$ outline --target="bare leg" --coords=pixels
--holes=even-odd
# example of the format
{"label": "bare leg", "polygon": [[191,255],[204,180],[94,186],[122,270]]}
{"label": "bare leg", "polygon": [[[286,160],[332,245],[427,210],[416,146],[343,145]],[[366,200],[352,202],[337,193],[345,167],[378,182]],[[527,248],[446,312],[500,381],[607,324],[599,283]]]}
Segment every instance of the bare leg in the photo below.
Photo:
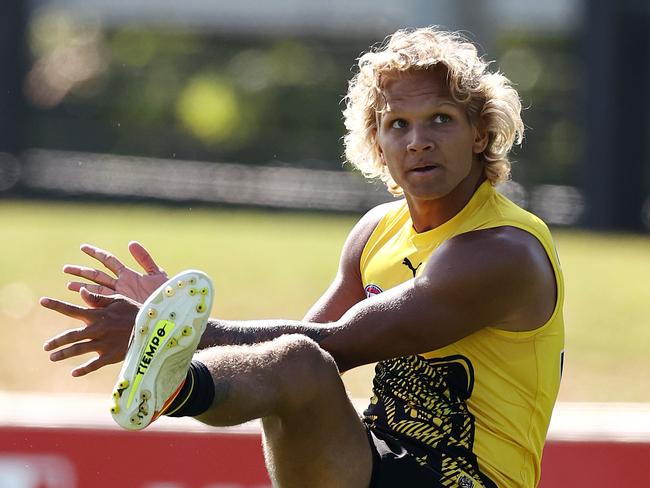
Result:
{"label": "bare leg", "polygon": [[303,487],[352,488],[366,488],[369,484],[372,467],[372,457],[364,427],[348,397],[333,359],[312,340],[300,335],[289,335],[259,345],[218,347],[202,351],[195,357],[209,367],[215,384],[215,399],[211,408],[197,418],[206,424],[218,426],[239,424],[255,418],[262,418],[266,464],[274,484],[283,488]]}

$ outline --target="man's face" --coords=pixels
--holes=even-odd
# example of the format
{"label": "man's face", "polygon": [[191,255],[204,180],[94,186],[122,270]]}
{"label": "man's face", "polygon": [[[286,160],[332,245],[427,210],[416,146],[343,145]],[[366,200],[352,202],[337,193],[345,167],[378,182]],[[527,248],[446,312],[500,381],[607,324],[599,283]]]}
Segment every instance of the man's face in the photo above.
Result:
{"label": "man's face", "polygon": [[377,138],[382,158],[395,182],[401,186],[409,200],[434,200],[446,196],[462,183],[471,178],[478,179],[482,174],[482,165],[475,155],[484,150],[486,139],[480,138],[478,132],[469,122],[464,106],[454,101],[449,92],[446,80],[446,72],[442,67],[431,70],[407,72],[385,81],[383,92],[386,102],[386,111],[380,115]]}

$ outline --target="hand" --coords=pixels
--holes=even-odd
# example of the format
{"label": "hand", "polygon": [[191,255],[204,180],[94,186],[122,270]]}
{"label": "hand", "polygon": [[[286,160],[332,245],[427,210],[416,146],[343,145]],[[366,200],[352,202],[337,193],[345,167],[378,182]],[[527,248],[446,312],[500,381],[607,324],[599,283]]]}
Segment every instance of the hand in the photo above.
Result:
{"label": "hand", "polygon": [[80,320],[86,324],[79,328],[67,330],[45,342],[43,347],[45,351],[56,351],[50,354],[50,360],[57,361],[74,357],[91,352],[97,352],[98,356],[74,369],[71,374],[76,377],[83,376],[104,366],[122,361],[125,357],[131,332],[139,309],[139,304],[125,297],[117,295],[109,296],[93,293],[82,287],[80,291],[81,298],[91,307],[88,308],[71,304],[51,298],[45,297],[40,300],[40,304],[46,308],[53,310],[69,317]]}
{"label": "hand", "polygon": [[108,269],[115,274],[117,279],[102,271],[82,266],[72,265],[64,265],[63,272],[92,281],[94,285],[80,282],[68,282],[68,289],[79,292],[83,286],[89,291],[101,295],[112,295],[116,293],[132,299],[140,303],[144,302],[149,296],[155,290],[168,279],[166,272],[157,265],[147,250],[139,242],[131,241],[128,247],[130,252],[136,261],[144,270],[147,274],[142,274],[126,266],[112,254],[104,250],[88,244],[84,244],[80,247],[83,252],[96,259]]}

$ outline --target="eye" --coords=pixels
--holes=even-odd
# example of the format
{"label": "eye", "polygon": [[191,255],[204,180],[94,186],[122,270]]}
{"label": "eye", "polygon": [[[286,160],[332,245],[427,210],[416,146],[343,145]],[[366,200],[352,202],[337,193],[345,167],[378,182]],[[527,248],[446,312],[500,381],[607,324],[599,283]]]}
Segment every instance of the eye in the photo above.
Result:
{"label": "eye", "polygon": [[390,123],[390,127],[396,129],[402,129],[407,128],[408,124],[405,120],[401,119],[396,119]]}
{"label": "eye", "polygon": [[435,115],[432,119],[434,123],[438,124],[442,124],[450,122],[452,119],[449,115],[440,113]]}

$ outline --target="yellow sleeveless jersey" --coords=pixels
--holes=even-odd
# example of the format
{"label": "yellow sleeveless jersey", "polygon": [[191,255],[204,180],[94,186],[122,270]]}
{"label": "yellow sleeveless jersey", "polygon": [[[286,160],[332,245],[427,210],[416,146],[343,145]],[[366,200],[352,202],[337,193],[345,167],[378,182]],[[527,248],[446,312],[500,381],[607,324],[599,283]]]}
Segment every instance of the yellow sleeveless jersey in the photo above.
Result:
{"label": "yellow sleeveless jersey", "polygon": [[560,382],[564,343],[563,305],[564,287],[561,270],[550,232],[540,219],[519,207],[499,193],[486,181],[481,185],[461,212],[439,227],[419,234],[414,231],[406,203],[392,207],[380,221],[364,248],[360,263],[363,282],[368,297],[420,275],[430,255],[445,241],[457,235],[475,230],[506,226],[519,228],[535,236],[545,249],[556,275],[557,299],[553,314],[546,324],[534,331],[516,332],[487,327],[443,348],[416,355],[379,362],[376,366],[371,403],[364,413],[364,420],[370,427],[384,431],[404,441],[430,450],[430,454],[417,456],[419,464],[428,464],[441,473],[441,485],[453,487],[535,487],[539,481],[542,450]]}

